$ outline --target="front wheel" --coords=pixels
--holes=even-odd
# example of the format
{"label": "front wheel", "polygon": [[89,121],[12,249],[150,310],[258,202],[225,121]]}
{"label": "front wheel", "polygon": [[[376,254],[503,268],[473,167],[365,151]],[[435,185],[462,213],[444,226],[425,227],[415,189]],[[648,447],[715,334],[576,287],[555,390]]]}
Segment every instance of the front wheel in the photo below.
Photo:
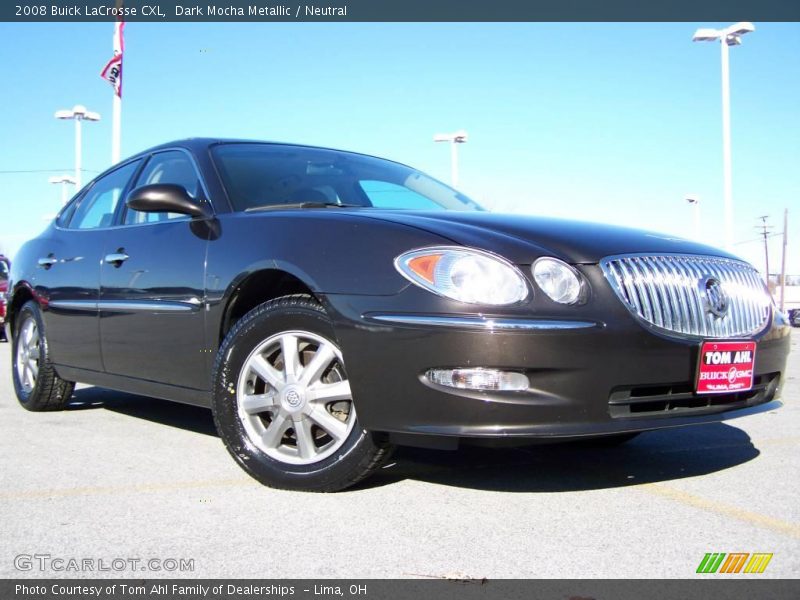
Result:
{"label": "front wheel", "polygon": [[243,469],[260,482],[272,487],[307,491],[332,492],[352,486],[380,466],[390,453],[391,447],[362,428],[359,424],[341,351],[336,340],[332,323],[320,304],[307,295],[294,295],[276,299],[258,306],[239,321],[227,336],[218,354],[214,371],[213,412],[218,431],[228,450]]}
{"label": "front wheel", "polygon": [[58,376],[50,360],[48,343],[45,334],[42,317],[38,305],[30,300],[21,309],[15,321],[15,332],[12,339],[12,378],[17,397],[21,405],[28,410],[35,412],[61,410],[65,408],[71,397],[74,389],[74,382],[66,381]]}

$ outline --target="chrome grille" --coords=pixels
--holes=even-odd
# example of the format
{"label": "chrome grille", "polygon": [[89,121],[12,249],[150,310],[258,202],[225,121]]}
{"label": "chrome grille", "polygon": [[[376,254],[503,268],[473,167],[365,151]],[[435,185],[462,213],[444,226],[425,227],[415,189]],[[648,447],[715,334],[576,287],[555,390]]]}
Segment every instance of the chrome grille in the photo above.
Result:
{"label": "chrome grille", "polygon": [[[734,260],[707,256],[683,255],[626,255],[605,258],[600,263],[602,270],[618,296],[637,317],[657,329],[677,334],[710,338],[728,338],[745,336],[758,332],[766,326],[770,313],[771,299],[757,271],[747,263]],[[710,278],[718,281],[728,300],[728,308],[723,317],[715,316],[710,309],[705,286]]]}

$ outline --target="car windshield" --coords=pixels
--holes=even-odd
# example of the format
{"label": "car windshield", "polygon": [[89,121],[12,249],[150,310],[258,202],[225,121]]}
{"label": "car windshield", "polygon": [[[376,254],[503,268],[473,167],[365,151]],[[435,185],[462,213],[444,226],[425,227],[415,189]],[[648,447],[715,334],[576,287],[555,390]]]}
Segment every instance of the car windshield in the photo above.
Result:
{"label": "car windshield", "polygon": [[5,261],[0,260],[0,280],[7,280],[9,277],[9,272],[7,264]]}
{"label": "car windshield", "polygon": [[368,156],[339,151],[293,146],[251,143],[232,143],[213,146],[212,155],[234,209],[238,211],[283,205],[308,206],[330,205],[385,209],[482,211],[478,204],[452,188],[422,173],[400,164]]}

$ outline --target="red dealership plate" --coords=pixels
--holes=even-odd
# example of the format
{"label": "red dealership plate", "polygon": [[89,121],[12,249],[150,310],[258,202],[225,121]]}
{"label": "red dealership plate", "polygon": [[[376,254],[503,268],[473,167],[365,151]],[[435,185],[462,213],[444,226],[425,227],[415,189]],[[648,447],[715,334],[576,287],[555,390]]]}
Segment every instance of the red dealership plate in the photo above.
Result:
{"label": "red dealership plate", "polygon": [[756,342],[748,341],[705,341],[702,345],[700,353],[696,390],[697,394],[733,393],[747,391],[753,388]]}

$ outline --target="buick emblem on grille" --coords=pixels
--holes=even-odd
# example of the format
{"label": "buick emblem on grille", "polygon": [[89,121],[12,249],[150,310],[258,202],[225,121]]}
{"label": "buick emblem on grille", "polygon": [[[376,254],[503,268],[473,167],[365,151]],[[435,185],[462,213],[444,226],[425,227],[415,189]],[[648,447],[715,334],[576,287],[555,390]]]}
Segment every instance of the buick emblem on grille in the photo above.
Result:
{"label": "buick emblem on grille", "polygon": [[728,312],[730,305],[730,301],[720,281],[714,277],[706,277],[700,281],[700,288],[704,301],[706,311],[718,318],[724,318]]}

